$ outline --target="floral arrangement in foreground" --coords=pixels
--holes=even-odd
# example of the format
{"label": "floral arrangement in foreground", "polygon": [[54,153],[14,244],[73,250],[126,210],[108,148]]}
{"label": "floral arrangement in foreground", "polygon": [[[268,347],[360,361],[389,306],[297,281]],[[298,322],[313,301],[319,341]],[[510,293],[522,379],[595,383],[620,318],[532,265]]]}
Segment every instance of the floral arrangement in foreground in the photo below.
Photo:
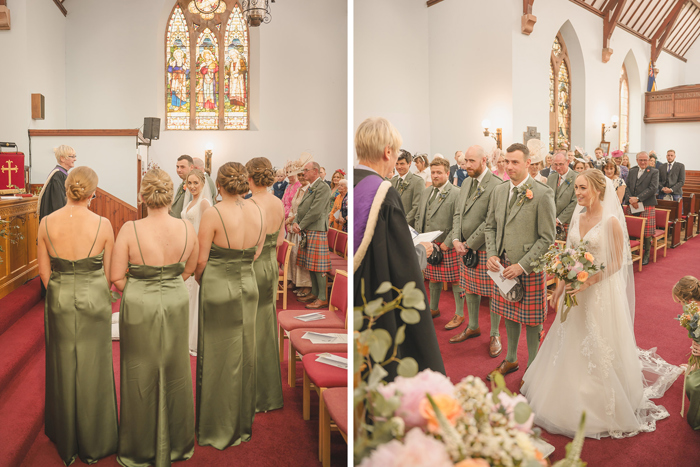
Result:
{"label": "floral arrangement in foreground", "polygon": [[[688,337],[700,344],[700,310],[697,303],[692,301],[683,305],[683,313],[678,315],[675,319],[678,320],[681,326],[688,331]],[[684,380],[684,388],[685,386],[685,379],[689,373],[695,369],[700,368],[700,357],[695,356],[691,353],[685,373]],[[684,416],[685,400],[685,394],[683,394],[682,399],[681,416]]]}
{"label": "floral arrangement in foreground", "polygon": [[[355,433],[354,462],[361,467],[409,467],[414,466],[461,467],[513,466],[536,467],[548,465],[541,449],[548,446],[539,436],[539,429],[533,427],[534,415],[524,396],[509,392],[501,375],[495,372],[490,389],[479,377],[468,376],[455,385],[444,375],[427,369],[418,373],[417,363],[411,358],[397,359],[398,346],[404,341],[406,324],[416,324],[421,319],[417,309],[425,309],[423,293],[412,281],[401,290],[386,282],[377,289],[377,295],[394,290],[396,297],[388,303],[380,298],[355,308],[354,359],[357,378],[354,394]],[[579,459],[583,444],[584,413],[576,438],[568,445],[566,458],[558,462],[556,466],[582,467],[587,465]],[[379,316],[398,310],[404,324],[398,328],[394,341],[386,330],[373,328]],[[384,367],[393,362],[397,364],[398,377],[388,385],[383,379],[389,374]]]}
{"label": "floral arrangement in foreground", "polygon": [[[575,249],[563,246],[556,242],[538,260],[531,263],[534,272],[545,272],[548,276],[552,276],[570,286],[567,290],[576,290],[593,274],[604,269],[605,265],[594,265],[595,257],[587,250],[588,242],[584,242]],[[561,314],[561,322],[565,321],[571,308],[578,304],[576,296],[567,291],[564,296],[564,303],[566,307]]]}

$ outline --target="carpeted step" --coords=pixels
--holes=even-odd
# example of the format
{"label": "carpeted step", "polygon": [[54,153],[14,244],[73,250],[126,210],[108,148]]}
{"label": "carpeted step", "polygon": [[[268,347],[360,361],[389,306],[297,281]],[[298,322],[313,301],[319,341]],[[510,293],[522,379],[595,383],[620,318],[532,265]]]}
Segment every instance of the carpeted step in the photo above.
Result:
{"label": "carpeted step", "polygon": [[43,302],[37,303],[11,326],[7,331],[0,335],[0,379],[0,398],[4,398],[5,388],[22,369],[25,363],[38,352],[43,353],[44,339],[44,309]]}
{"label": "carpeted step", "polygon": [[40,280],[35,278],[6,296],[0,299],[0,335],[12,326],[23,314],[41,300],[40,293]]}
{"label": "carpeted step", "polygon": [[43,425],[45,401],[44,391],[45,385],[45,363],[44,352],[36,352],[32,358],[27,361],[21,370],[8,386],[4,388],[0,397],[0,439],[3,447],[0,451],[0,466],[19,466],[26,455]]}

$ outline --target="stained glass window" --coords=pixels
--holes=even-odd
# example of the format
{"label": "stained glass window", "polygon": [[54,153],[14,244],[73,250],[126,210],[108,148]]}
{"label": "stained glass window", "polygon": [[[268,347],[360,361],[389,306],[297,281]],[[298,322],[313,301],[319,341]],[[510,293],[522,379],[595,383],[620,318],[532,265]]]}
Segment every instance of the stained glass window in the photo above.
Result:
{"label": "stained glass window", "polygon": [[166,49],[167,78],[166,89],[166,100],[167,104],[166,115],[166,128],[173,129],[190,129],[190,50],[189,31],[182,10],[177,6],[173,13],[167,30]]}
{"label": "stained glass window", "polygon": [[225,129],[248,129],[248,38],[246,24],[243,18],[239,6],[235,5],[230,16],[226,30],[225,67],[225,80],[224,107]]}
{"label": "stained glass window", "polygon": [[[191,129],[248,129],[249,95],[249,48],[248,27],[242,16],[239,2],[232,0],[192,0],[186,3],[178,1],[173,9],[166,33],[166,129],[186,130]],[[181,8],[180,3],[188,7]]]}
{"label": "stained glass window", "polygon": [[550,59],[549,82],[549,106],[550,114],[549,137],[550,152],[564,147],[571,148],[571,95],[570,66],[566,46],[561,36],[558,33],[553,43]]}
{"label": "stained glass window", "polygon": [[628,77],[626,72],[626,68],[623,63],[620,75],[620,108],[619,123],[620,127],[619,132],[619,148],[627,153],[626,147],[629,143],[629,86]]}
{"label": "stained glass window", "polygon": [[219,68],[218,53],[218,46],[216,38],[207,27],[200,35],[197,43],[196,82],[196,129],[218,129],[219,102],[218,83]]}

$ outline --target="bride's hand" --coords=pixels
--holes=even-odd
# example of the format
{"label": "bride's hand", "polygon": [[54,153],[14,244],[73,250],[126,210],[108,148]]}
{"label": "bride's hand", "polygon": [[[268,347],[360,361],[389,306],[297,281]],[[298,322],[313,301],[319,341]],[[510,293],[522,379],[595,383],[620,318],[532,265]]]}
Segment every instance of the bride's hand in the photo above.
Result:
{"label": "bride's hand", "polygon": [[573,296],[581,292],[586,289],[591,285],[588,280],[587,281],[582,284],[582,285],[575,289],[569,284],[566,287],[566,292],[571,295]]}
{"label": "bride's hand", "polygon": [[550,305],[552,308],[556,308],[561,297],[564,291],[564,287],[562,287],[563,283],[559,283],[550,298]]}
{"label": "bride's hand", "polygon": [[691,347],[691,351],[693,356],[700,357],[700,344],[694,341],[693,340]]}

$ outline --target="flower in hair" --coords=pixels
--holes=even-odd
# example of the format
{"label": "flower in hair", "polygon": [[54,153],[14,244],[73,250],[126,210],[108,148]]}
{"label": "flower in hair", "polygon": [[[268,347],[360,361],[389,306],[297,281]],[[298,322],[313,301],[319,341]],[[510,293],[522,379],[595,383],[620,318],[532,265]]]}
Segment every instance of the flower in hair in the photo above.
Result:
{"label": "flower in hair", "polygon": [[338,169],[337,172],[344,176],[347,174],[341,169]]}

